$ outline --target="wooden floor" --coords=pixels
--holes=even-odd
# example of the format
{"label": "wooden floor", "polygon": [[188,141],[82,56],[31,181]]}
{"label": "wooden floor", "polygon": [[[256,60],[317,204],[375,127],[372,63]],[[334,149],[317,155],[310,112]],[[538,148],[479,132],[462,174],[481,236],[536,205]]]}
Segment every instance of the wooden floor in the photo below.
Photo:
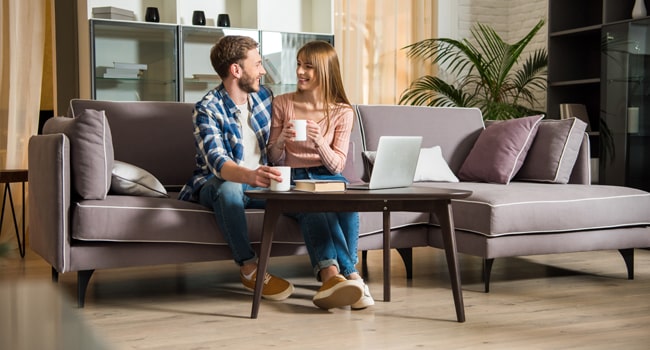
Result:
{"label": "wooden floor", "polygon": [[[307,257],[272,258],[270,271],[288,278],[296,285],[296,293],[284,302],[262,301],[258,320],[249,319],[252,296],[239,285],[235,263],[227,262],[97,271],[91,280],[85,309],[74,309],[96,334],[114,349],[240,349],[263,348],[294,349],[432,349],[650,349],[650,250],[636,250],[636,280],[627,280],[623,260],[616,251],[589,252],[516,258],[497,259],[493,267],[491,293],[482,293],[481,260],[468,256],[461,256],[463,290],[467,323],[457,323],[443,251],[431,248],[414,249],[415,266],[413,280],[407,282],[400,258],[393,253],[392,302],[382,302],[381,255],[379,251],[370,252],[370,275],[367,281],[377,302],[374,307],[360,311],[337,309],[328,312],[317,309],[310,301],[319,285],[311,275]],[[50,281],[50,268],[30,250],[24,260],[17,256],[0,259],[0,282],[7,283],[24,280]],[[63,274],[57,286],[64,295],[74,299],[75,274]]]}

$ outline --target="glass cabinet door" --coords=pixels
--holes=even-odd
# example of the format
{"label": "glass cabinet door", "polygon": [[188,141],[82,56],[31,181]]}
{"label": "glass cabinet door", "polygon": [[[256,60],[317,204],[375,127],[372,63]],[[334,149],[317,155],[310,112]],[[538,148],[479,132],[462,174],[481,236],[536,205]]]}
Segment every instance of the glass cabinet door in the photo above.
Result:
{"label": "glass cabinet door", "polygon": [[192,26],[181,26],[180,32],[181,40],[180,47],[181,51],[179,56],[181,61],[180,66],[181,71],[180,90],[181,101],[190,102],[197,102],[211,89],[219,85],[221,81],[211,64],[210,57],[210,50],[221,37],[228,35],[236,35],[247,36],[252,38],[259,43],[259,31],[251,29],[245,29],[214,27]]}
{"label": "glass cabinet door", "polygon": [[92,98],[99,100],[134,101],[178,101],[178,89],[177,26],[168,24],[146,23],[90,19],[91,50],[91,80]]}
{"label": "glass cabinet door", "polygon": [[636,20],[603,27],[603,41],[604,45],[602,65],[606,79],[602,93],[601,144],[601,184],[621,185],[650,190],[650,131],[650,20]]}
{"label": "glass cabinet door", "polygon": [[303,33],[293,33],[269,31],[262,31],[261,36],[263,64],[267,73],[264,77],[264,82],[266,86],[271,88],[276,96],[288,92],[295,91],[297,82],[296,73],[296,55],[299,49],[306,43],[310,41],[319,40],[328,41],[333,47],[334,43],[334,35]]}

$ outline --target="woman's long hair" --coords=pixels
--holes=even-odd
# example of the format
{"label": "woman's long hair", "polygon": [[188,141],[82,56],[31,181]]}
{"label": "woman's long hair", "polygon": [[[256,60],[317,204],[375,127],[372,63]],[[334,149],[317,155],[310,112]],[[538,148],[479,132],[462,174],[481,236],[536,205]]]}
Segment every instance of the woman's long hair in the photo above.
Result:
{"label": "woman's long hair", "polygon": [[321,98],[323,102],[325,111],[325,116],[327,123],[326,134],[330,126],[330,115],[338,109],[347,107],[352,108],[347,96],[343,85],[338,57],[334,48],[327,42],[318,40],[309,42],[299,49],[297,56],[303,63],[308,62],[314,67],[321,89],[322,94]]}

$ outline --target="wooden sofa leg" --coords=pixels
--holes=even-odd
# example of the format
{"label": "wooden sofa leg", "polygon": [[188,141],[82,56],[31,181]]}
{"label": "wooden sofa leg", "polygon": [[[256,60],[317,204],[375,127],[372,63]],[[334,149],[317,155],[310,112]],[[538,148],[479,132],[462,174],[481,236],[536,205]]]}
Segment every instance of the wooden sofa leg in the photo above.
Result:
{"label": "wooden sofa leg", "polygon": [[628,280],[633,280],[634,278],[634,248],[630,248],[628,249],[619,249],[619,252],[622,256],[624,260],[627,269],[628,275]]}
{"label": "wooden sofa leg", "polygon": [[58,272],[53,266],[51,269],[51,278],[53,283],[58,283]]}
{"label": "wooden sofa leg", "polygon": [[409,281],[410,280],[412,279],[413,271],[413,265],[412,248],[397,248],[397,250],[401,257],[404,263],[406,271],[406,277]]}
{"label": "wooden sofa leg", "polygon": [[494,263],[494,259],[493,258],[491,259],[484,259],[483,266],[484,291],[485,293],[489,293],[489,288],[491,271],[493,263]]}
{"label": "wooden sofa leg", "polygon": [[362,265],[361,264],[362,273],[362,277],[366,280],[368,280],[369,276],[368,277],[368,272],[367,255],[368,251],[367,250],[363,250],[362,253],[362,257],[361,261]]}
{"label": "wooden sofa leg", "polygon": [[78,307],[83,309],[85,302],[85,296],[88,284],[92,275],[95,270],[83,270],[77,272],[77,287]]}

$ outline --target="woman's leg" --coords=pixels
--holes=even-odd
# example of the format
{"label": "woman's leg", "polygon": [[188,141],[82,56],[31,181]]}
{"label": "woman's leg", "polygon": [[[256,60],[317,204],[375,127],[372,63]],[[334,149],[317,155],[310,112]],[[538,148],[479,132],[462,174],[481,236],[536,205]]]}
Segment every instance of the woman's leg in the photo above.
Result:
{"label": "woman's leg", "polygon": [[336,250],[336,254],[340,267],[341,274],[345,276],[349,276],[353,274],[358,274],[356,268],[356,264],[358,260],[357,256],[357,252],[359,229],[359,217],[357,212],[342,212],[340,213],[328,213],[327,216],[334,246]]}

